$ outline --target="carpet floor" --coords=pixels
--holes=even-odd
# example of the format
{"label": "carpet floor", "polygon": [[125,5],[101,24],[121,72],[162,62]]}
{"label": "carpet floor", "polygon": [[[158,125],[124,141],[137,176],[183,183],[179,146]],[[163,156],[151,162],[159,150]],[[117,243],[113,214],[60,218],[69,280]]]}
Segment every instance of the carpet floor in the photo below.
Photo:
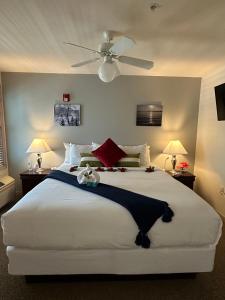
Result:
{"label": "carpet floor", "polygon": [[[168,300],[172,299],[175,300],[210,300],[225,299],[225,234],[223,234],[217,248],[215,267],[213,272],[209,273],[197,274],[196,278],[162,279],[164,278],[154,279],[144,278],[140,279],[108,280],[98,280],[94,278],[92,280],[83,278],[80,279],[44,282],[26,283],[23,276],[12,276],[7,274],[7,257],[5,253],[5,248],[2,242],[2,230],[0,230],[0,300],[43,300],[47,299],[58,300],[115,300],[125,299],[134,300]],[[8,207],[0,211],[1,214],[10,208]]]}

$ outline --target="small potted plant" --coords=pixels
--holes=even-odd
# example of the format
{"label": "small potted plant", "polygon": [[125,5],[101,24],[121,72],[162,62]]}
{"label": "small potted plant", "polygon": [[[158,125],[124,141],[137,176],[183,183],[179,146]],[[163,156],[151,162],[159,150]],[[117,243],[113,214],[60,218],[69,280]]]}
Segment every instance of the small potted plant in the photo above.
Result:
{"label": "small potted plant", "polygon": [[190,165],[188,164],[190,163],[183,161],[185,162],[180,162],[178,166],[177,167],[180,171],[181,173],[186,171],[186,169],[188,169]]}

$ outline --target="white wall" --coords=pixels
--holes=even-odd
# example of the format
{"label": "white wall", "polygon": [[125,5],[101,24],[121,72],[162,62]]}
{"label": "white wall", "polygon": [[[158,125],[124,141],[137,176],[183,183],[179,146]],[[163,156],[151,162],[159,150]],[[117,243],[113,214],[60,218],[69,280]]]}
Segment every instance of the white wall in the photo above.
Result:
{"label": "white wall", "polygon": [[225,121],[217,121],[217,117],[215,97],[214,87],[225,82],[225,68],[224,68],[202,79],[201,88],[199,110],[197,138],[196,150],[195,173],[197,177],[196,182],[196,191],[204,198],[215,207],[218,212],[224,216],[225,216],[225,196],[220,194],[220,189],[225,186]]}
{"label": "white wall", "polygon": [[[41,137],[46,139],[53,151],[43,155],[43,166],[45,167],[57,165],[63,161],[63,142],[89,143],[93,140],[101,143],[109,136],[118,143],[132,145],[146,142],[151,145],[151,158],[158,166],[163,166],[165,155],[161,154],[170,139],[180,139],[188,153],[186,158],[194,166],[199,100],[201,78],[162,77],[144,76],[120,76],[108,84],[102,83],[96,75],[35,74],[23,73],[3,73],[2,77],[5,106],[6,127],[8,146],[9,172],[20,182],[18,174],[26,169],[28,157],[26,150],[34,137]],[[60,102],[64,92],[70,92],[72,96],[72,103],[81,104],[81,127],[63,127],[55,124],[53,112],[54,104]],[[163,106],[163,118],[161,127],[136,126],[136,104],[146,104],[160,101]],[[171,164],[168,160],[167,166],[171,168]]]}

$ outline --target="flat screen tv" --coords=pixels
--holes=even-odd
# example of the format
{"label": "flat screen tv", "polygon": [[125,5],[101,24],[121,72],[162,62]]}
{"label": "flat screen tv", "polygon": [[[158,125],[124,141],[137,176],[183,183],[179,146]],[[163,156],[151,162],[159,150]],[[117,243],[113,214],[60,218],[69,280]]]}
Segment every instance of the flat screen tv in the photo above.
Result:
{"label": "flat screen tv", "polygon": [[217,108],[217,117],[219,121],[225,120],[225,83],[222,84],[215,87],[216,104]]}

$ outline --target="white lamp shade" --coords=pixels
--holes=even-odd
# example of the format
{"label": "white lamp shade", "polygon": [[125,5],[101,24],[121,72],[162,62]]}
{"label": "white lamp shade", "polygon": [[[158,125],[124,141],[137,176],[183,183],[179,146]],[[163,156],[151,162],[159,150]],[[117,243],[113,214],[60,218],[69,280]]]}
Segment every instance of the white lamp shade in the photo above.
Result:
{"label": "white lamp shade", "polygon": [[164,154],[177,155],[182,155],[187,154],[187,152],[185,148],[183,146],[179,140],[173,140],[171,141],[170,141],[168,145],[166,147],[163,152]]}
{"label": "white lamp shade", "polygon": [[98,74],[100,79],[104,82],[110,82],[115,78],[120,75],[120,73],[117,65],[116,62],[112,61],[109,61],[105,60],[100,66],[98,70]]}
{"label": "white lamp shade", "polygon": [[32,143],[31,144],[27,150],[26,152],[29,153],[43,153],[51,151],[51,149],[47,143],[44,139],[33,139]]}

